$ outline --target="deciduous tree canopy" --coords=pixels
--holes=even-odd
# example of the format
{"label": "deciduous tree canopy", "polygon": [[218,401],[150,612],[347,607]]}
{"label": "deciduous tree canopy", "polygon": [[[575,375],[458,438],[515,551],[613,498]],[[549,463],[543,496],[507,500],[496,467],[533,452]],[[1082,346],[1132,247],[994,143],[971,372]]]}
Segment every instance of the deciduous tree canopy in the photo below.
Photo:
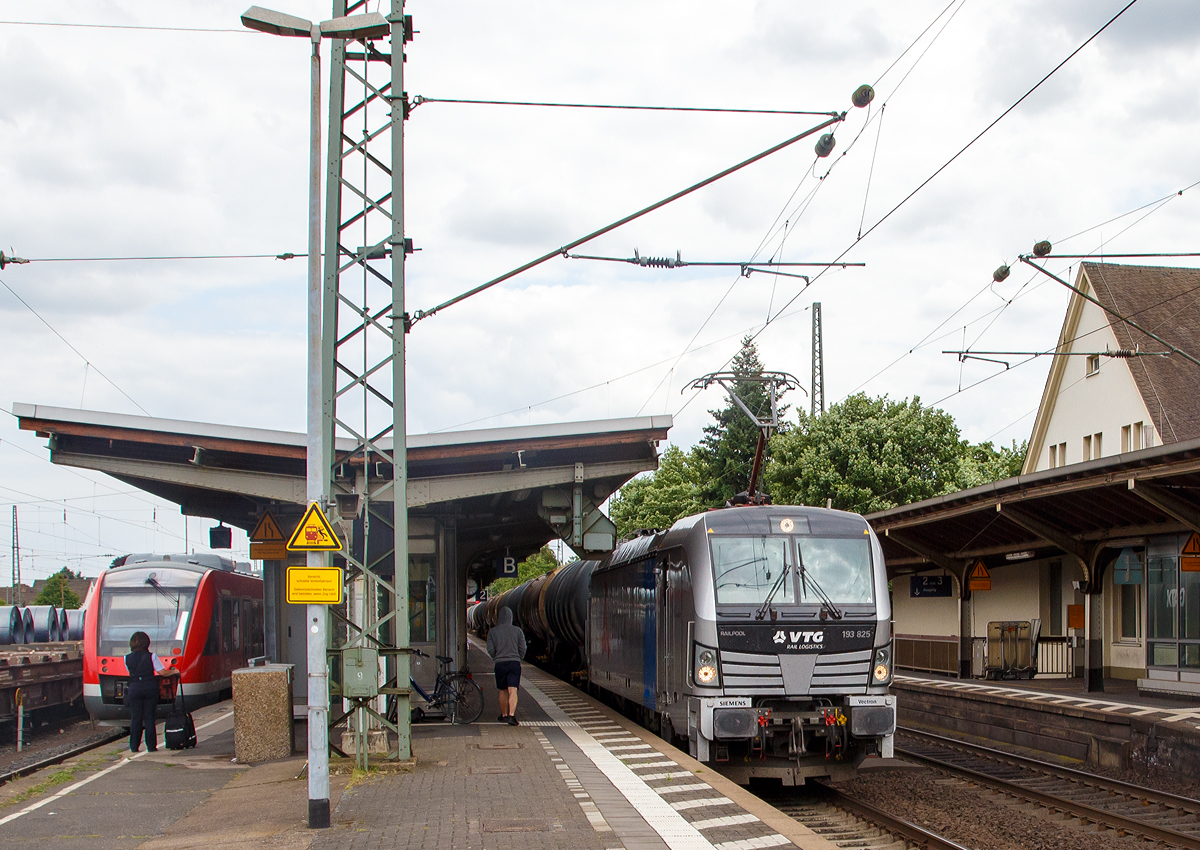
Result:
{"label": "deciduous tree canopy", "polygon": [[65,567],[49,578],[33,604],[38,605],[52,605],[60,608],[75,609],[80,607],[81,602],[77,594],[67,586],[67,580],[83,578],[82,574],[77,574]]}
{"label": "deciduous tree canopy", "polygon": [[667,529],[678,519],[704,510],[709,505],[701,501],[700,488],[703,467],[693,453],[686,453],[677,446],[669,446],[661,457],[658,469],[649,475],[635,479],[626,484],[610,501],[610,517],[617,526],[618,537],[628,537],[639,529]]}

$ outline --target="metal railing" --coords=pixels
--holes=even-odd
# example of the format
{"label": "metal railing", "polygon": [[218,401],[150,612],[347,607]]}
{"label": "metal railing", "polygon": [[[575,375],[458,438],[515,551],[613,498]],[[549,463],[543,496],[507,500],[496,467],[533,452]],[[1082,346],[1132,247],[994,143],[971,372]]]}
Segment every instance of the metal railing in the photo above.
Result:
{"label": "metal railing", "polygon": [[[900,669],[957,676],[959,672],[959,639],[952,636],[897,636],[894,641],[896,669]],[[1037,675],[1044,677],[1064,677],[1069,678],[1077,676],[1075,639],[1068,636],[1038,636]],[[974,637],[973,642],[973,659],[977,659],[979,663],[973,663],[972,675],[980,678],[984,675],[983,662],[987,656],[986,647],[987,637]]]}

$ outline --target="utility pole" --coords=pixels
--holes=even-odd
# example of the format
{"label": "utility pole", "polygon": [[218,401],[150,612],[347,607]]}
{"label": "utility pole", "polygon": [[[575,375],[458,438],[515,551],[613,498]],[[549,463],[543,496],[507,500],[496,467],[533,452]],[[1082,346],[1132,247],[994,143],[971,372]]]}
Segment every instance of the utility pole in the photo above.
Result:
{"label": "utility pole", "polygon": [[12,589],[10,593],[10,604],[20,606],[22,603],[19,540],[18,507],[13,504],[12,511]]}
{"label": "utility pole", "polygon": [[813,302],[812,307],[812,371],[810,399],[811,403],[811,415],[815,417],[824,413],[825,407],[823,357],[822,323],[821,302]]}

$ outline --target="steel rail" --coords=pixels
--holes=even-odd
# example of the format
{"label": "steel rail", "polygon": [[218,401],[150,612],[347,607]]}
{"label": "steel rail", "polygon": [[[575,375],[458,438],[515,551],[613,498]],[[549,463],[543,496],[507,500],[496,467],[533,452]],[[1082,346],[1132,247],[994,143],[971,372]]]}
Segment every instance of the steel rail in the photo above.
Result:
{"label": "steel rail", "polygon": [[1200,814],[1200,800],[1164,792],[1055,764],[916,729],[898,726],[896,731],[929,739],[939,743],[957,747],[988,756],[1020,764],[1070,780],[1088,784],[1118,793],[1126,794],[1172,807],[1190,807]]}
{"label": "steel rail", "polygon": [[76,745],[65,751],[47,757],[37,762],[20,767],[0,774],[0,786],[17,779],[58,764],[89,751],[128,737],[128,729],[117,729],[111,734],[99,740],[92,740]]}
{"label": "steel rail", "polygon": [[[1015,781],[1005,780],[977,770],[942,761],[938,758],[917,753],[897,746],[896,754],[910,760],[943,770],[995,788],[1014,797],[1022,798],[1051,810],[1069,814],[1083,821],[1106,825],[1115,829],[1191,850],[1200,850],[1200,838],[1088,805],[1029,788]],[[952,739],[944,739],[949,745],[970,749],[975,746]],[[993,755],[1012,761],[1024,758],[993,750]],[[1145,798],[1147,789],[1134,786],[1138,798]],[[1033,760],[1037,765],[1036,770],[1044,770],[1044,765]],[[1131,792],[1121,791],[1125,795]]]}
{"label": "steel rail", "polygon": [[888,813],[871,805],[855,799],[840,791],[830,789],[830,802],[835,805],[874,823],[889,832],[924,847],[928,850],[969,850],[965,846]]}

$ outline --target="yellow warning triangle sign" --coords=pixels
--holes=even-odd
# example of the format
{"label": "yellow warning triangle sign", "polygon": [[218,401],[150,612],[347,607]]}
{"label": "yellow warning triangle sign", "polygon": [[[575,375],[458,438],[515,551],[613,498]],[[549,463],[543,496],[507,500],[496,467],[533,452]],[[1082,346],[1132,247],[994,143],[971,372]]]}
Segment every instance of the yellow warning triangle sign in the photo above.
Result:
{"label": "yellow warning triangle sign", "polygon": [[286,546],[289,551],[339,551],[342,545],[331,525],[320,509],[315,501],[310,506]]}
{"label": "yellow warning triangle sign", "polygon": [[283,542],[287,539],[281,530],[277,522],[270,512],[265,512],[252,531],[249,538],[251,542],[261,543],[270,542]]}
{"label": "yellow warning triangle sign", "polygon": [[977,561],[968,577],[972,579],[985,579],[990,580],[990,573],[982,561]]}
{"label": "yellow warning triangle sign", "polygon": [[1200,556],[1200,534],[1193,532],[1183,548],[1181,554],[1192,556]]}

